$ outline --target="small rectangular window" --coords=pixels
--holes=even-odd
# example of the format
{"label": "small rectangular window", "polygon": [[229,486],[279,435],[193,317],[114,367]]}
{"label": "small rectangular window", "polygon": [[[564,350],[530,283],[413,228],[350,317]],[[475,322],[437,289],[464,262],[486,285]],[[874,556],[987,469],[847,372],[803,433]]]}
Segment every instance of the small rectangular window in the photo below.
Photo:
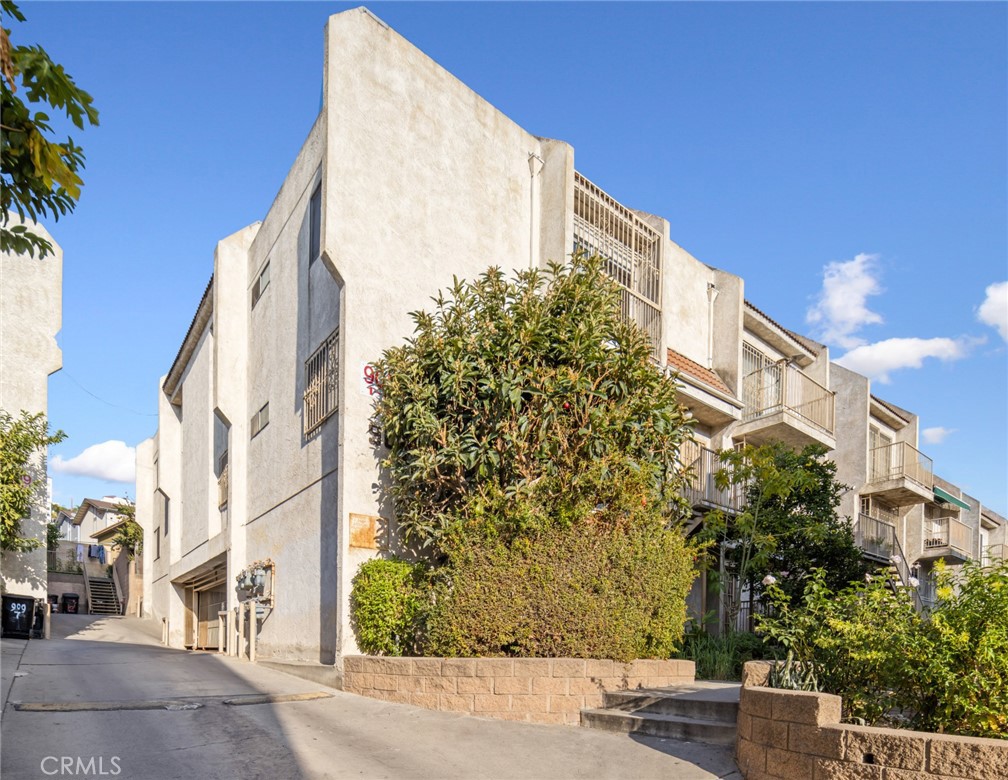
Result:
{"label": "small rectangular window", "polygon": [[252,416],[251,423],[251,437],[253,438],[269,423],[269,406],[268,401],[261,409]]}
{"label": "small rectangular window", "polygon": [[270,264],[268,260],[253,283],[251,304],[253,308],[264,293],[270,281]]}
{"label": "small rectangular window", "polygon": [[321,185],[319,185],[312,194],[310,202],[310,232],[309,263],[314,262],[320,255],[321,206]]}
{"label": "small rectangular window", "polygon": [[160,529],[154,529],[154,536],[155,560],[160,558],[161,551],[160,544]]}

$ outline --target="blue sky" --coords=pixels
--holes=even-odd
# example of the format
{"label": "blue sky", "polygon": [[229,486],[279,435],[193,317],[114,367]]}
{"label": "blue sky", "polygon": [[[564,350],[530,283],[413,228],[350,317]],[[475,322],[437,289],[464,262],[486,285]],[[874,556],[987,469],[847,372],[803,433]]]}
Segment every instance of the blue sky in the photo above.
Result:
{"label": "blue sky", "polygon": [[[1003,3],[375,4],[369,6],[384,20],[527,130],[572,143],[578,169],[624,203],[668,218],[672,237],[699,259],[745,277],[748,298],[782,324],[828,342],[834,358],[875,377],[874,392],[921,415],[922,449],[934,459],[936,471],[1003,514],[1008,510],[1008,360],[1005,318],[1008,270],[1008,5]],[[70,436],[53,450],[55,500],[65,503],[107,493],[132,494],[128,449],[154,432],[158,378],[168,370],[212,270],[215,241],[264,216],[320,107],[323,21],[349,5],[322,3],[79,3],[23,3],[28,23],[14,26],[14,41],[42,43],[95,98],[102,126],[75,135],[87,152],[86,186],[76,213],[48,226],[64,249],[63,370],[50,379],[50,419]]]}

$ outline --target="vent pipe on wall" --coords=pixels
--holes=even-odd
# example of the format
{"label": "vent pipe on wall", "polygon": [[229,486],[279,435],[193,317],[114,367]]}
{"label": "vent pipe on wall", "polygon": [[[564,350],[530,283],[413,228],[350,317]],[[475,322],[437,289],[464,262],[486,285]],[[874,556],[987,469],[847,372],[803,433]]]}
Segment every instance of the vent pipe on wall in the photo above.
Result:
{"label": "vent pipe on wall", "polygon": [[713,371],[714,365],[714,303],[719,293],[718,289],[715,284],[709,282],[707,286],[708,308],[708,340],[707,363],[707,368]]}
{"label": "vent pipe on wall", "polygon": [[534,152],[530,152],[528,158],[530,174],[530,232],[529,255],[529,268],[534,269],[538,264],[538,254],[536,250],[538,234],[538,221],[536,217],[537,189],[537,177],[544,164],[543,159]]}

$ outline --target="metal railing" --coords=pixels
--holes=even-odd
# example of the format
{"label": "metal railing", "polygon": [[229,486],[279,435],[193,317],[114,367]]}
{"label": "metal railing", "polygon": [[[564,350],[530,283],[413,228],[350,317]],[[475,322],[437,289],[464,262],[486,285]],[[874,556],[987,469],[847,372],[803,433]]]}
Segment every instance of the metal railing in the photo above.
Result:
{"label": "metal railing", "polygon": [[947,547],[971,557],[972,547],[972,530],[968,525],[952,518],[936,518],[931,520],[931,529],[925,529],[923,544],[925,550],[930,550]]}
{"label": "metal railing", "polygon": [[888,562],[896,552],[897,542],[895,526],[883,521],[865,514],[859,513],[855,527],[855,543],[863,551],[866,556],[881,562]]}
{"label": "metal railing", "polygon": [[338,403],[338,364],[339,336],[337,328],[322,342],[318,348],[305,363],[305,381],[303,399],[303,433],[307,435],[315,430],[336,410]]}
{"label": "metal railing", "polygon": [[[914,606],[919,612],[925,605],[918,581],[916,587],[912,581],[913,574],[900,543],[895,526],[887,522],[863,513],[859,513],[855,527],[855,542],[865,556],[881,564],[887,563],[891,571],[895,571],[900,584],[910,588]],[[891,580],[892,585],[897,584]]]}
{"label": "metal railing", "polygon": [[933,461],[907,442],[896,442],[871,449],[868,454],[869,466],[869,483],[875,483],[897,478],[907,478],[929,490],[933,484]]}
{"label": "metal railing", "polygon": [[992,544],[985,547],[982,552],[983,556],[982,564],[986,566],[1005,560],[1007,551],[1005,544]]}
{"label": "metal railing", "polygon": [[574,213],[574,251],[582,250],[591,255],[599,255],[605,262],[604,269],[621,287],[621,313],[647,333],[651,341],[653,355],[657,357],[661,341],[662,264],[662,237],[660,233],[579,173],[575,172]]}
{"label": "metal railing", "polygon": [[684,496],[692,506],[701,506],[733,512],[741,511],[746,505],[746,494],[745,485],[730,483],[723,490],[717,486],[716,475],[725,465],[720,460],[718,452],[694,442],[686,442],[680,451],[683,465],[688,469],[684,489]]}
{"label": "metal railing", "polygon": [[218,486],[218,508],[222,509],[227,506],[229,495],[229,466],[225,465],[221,471],[217,484]]}
{"label": "metal railing", "polygon": [[743,422],[784,411],[788,411],[810,424],[831,435],[835,432],[835,394],[800,371],[796,366],[782,360],[751,372],[743,380]]}

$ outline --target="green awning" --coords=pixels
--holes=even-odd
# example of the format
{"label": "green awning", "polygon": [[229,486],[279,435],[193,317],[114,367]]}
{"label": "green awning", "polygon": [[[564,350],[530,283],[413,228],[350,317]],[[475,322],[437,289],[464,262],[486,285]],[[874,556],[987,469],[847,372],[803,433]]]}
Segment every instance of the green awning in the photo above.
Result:
{"label": "green awning", "polygon": [[939,502],[952,504],[961,509],[969,510],[970,506],[954,496],[940,488],[934,485],[933,490],[935,498]]}

